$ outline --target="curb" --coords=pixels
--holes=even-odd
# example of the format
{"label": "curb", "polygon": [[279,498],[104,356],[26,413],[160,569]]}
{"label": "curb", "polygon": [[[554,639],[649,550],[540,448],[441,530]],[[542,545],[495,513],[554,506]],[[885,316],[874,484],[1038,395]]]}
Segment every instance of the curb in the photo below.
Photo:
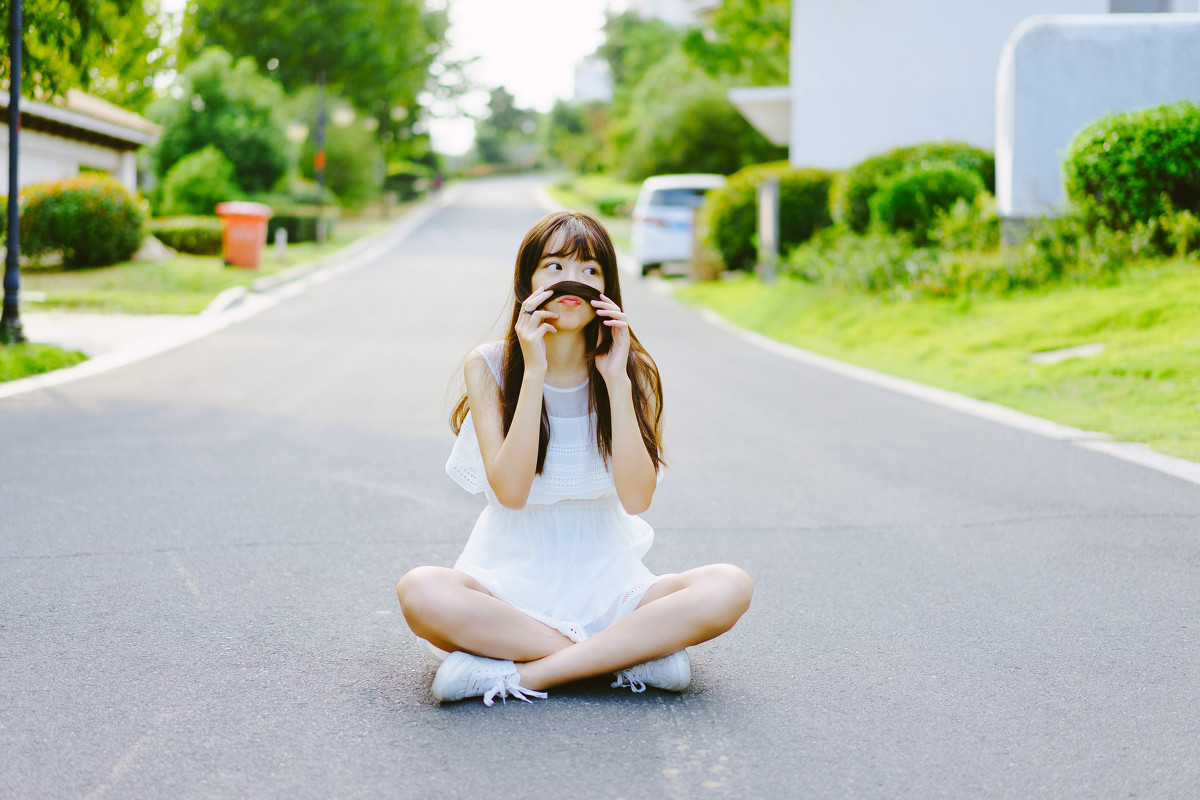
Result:
{"label": "curb", "polygon": [[402,242],[428,218],[451,202],[460,191],[459,187],[453,186],[415,206],[383,231],[365,238],[337,252],[255,281],[250,290],[243,287],[232,287],[222,292],[200,313],[193,316],[194,324],[172,335],[121,351],[106,353],[73,366],[0,384],[0,399],[62,384],[115,369],[188,344],[255,315],[314,286],[359,267]]}

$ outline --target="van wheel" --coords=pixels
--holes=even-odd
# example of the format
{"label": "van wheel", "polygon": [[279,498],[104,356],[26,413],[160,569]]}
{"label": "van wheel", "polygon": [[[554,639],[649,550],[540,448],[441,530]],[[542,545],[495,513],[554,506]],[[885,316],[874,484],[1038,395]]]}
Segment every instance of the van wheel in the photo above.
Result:
{"label": "van wheel", "polygon": [[647,277],[652,270],[661,270],[661,264],[657,263],[650,263],[641,265],[641,273],[642,277]]}

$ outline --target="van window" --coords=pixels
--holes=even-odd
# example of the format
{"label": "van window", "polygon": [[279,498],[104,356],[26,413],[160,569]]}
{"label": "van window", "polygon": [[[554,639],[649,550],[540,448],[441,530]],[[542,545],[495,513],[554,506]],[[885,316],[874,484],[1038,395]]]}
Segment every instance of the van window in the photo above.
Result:
{"label": "van window", "polygon": [[652,191],[648,205],[661,207],[666,206],[696,208],[702,204],[705,195],[709,190],[705,188],[673,188]]}

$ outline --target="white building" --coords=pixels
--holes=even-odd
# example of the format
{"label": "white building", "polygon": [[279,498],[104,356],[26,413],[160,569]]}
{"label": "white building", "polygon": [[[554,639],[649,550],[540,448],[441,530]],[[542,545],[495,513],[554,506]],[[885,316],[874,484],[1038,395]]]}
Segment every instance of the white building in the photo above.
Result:
{"label": "white building", "polygon": [[[76,90],[69,90],[62,106],[22,99],[18,179],[21,186],[72,177],[85,171],[111,174],[133,193],[137,190],[136,152],[140,147],[154,144],[162,134],[161,127],[108,102]],[[0,146],[7,152],[9,133],[7,122],[8,92],[0,94]],[[8,159],[2,158],[0,164],[0,191],[6,192],[8,183]]]}

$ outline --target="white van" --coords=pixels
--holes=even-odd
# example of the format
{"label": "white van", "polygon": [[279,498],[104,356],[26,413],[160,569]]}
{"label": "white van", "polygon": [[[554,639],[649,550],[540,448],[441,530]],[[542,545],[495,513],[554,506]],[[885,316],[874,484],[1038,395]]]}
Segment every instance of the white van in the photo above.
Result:
{"label": "white van", "polygon": [[634,206],[632,232],[633,256],[643,275],[667,262],[688,261],[692,254],[694,209],[701,205],[707,192],[726,183],[725,176],[713,174],[680,174],[649,177],[644,182]]}

